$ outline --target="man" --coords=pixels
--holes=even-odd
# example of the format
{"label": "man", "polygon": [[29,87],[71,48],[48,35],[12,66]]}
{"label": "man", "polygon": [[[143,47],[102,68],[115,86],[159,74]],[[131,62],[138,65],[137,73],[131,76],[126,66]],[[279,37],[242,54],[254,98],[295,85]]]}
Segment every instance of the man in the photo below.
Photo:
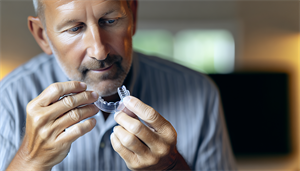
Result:
{"label": "man", "polygon": [[[28,25],[32,34],[45,53],[38,56],[13,72],[1,82],[1,93],[0,110],[2,118],[0,123],[1,163],[0,169],[15,170],[150,170],[231,170],[235,169],[234,161],[228,140],[217,89],[210,80],[201,74],[180,66],[154,57],[150,57],[132,52],[132,37],[135,33],[137,13],[137,1],[97,0],[88,1],[76,0],[53,1],[47,0],[35,1],[38,17],[28,17]],[[125,109],[113,115],[99,110],[93,103],[98,99],[99,95],[107,101],[119,101],[116,91],[123,84],[128,87],[132,95],[124,99]]]}

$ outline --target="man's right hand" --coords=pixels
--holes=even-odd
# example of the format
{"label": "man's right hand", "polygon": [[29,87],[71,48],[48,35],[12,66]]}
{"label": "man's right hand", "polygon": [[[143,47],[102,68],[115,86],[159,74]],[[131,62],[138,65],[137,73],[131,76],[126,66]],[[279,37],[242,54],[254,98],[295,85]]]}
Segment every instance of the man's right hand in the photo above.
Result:
{"label": "man's right hand", "polygon": [[[74,81],[59,83],[54,83],[47,88],[37,97],[30,102],[27,106],[26,130],[22,144],[14,158],[7,169],[8,170],[50,170],[55,165],[61,162],[67,155],[71,147],[71,143],[84,134],[92,130],[96,123],[96,119],[90,119],[81,123],[77,123],[96,114],[100,110],[93,104],[98,98],[98,94],[90,91],[85,91],[87,87],[85,83]],[[70,93],[75,93],[75,94],[67,96],[59,100],[59,98]],[[69,127],[70,127],[66,132],[65,129]]]}

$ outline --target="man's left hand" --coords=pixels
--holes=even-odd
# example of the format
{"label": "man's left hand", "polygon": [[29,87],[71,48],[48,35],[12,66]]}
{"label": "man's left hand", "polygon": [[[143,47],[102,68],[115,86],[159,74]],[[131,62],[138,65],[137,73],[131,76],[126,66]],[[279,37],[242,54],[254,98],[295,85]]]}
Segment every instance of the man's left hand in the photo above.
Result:
{"label": "man's left hand", "polygon": [[[176,146],[177,138],[177,134],[172,125],[155,110],[151,107],[145,104],[135,97],[130,96],[124,99],[124,103],[126,107],[123,111],[116,114],[115,119],[120,125],[115,127],[113,132],[111,135],[111,142],[114,149],[124,160],[126,163],[128,168],[132,170],[169,170],[173,169],[180,170],[189,170],[189,168],[182,156],[178,152]],[[147,124],[145,125],[136,117],[133,116],[137,116]]]}

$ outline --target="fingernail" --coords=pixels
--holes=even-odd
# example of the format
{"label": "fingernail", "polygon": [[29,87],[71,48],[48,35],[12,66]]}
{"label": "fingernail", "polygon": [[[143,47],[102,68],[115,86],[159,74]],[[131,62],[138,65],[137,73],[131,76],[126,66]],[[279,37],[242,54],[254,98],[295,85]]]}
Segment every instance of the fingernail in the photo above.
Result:
{"label": "fingernail", "polygon": [[98,98],[98,93],[94,92],[92,92],[93,99],[94,97],[95,99]]}
{"label": "fingernail", "polygon": [[121,113],[121,111],[119,111],[114,114],[114,119],[115,119],[117,115]]}
{"label": "fingernail", "polygon": [[130,96],[125,96],[127,97],[123,98],[123,102],[129,102],[130,100]]}
{"label": "fingernail", "polygon": [[86,83],[82,82],[80,82],[80,86],[83,88],[86,88]]}

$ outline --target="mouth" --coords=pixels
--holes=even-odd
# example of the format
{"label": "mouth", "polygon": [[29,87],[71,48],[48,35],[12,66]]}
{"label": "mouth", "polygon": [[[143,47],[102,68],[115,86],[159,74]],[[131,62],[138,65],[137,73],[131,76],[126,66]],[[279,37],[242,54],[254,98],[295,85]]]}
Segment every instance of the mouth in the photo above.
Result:
{"label": "mouth", "polygon": [[102,72],[106,71],[110,69],[115,65],[113,64],[105,68],[95,69],[91,69],[91,71],[98,72]]}

